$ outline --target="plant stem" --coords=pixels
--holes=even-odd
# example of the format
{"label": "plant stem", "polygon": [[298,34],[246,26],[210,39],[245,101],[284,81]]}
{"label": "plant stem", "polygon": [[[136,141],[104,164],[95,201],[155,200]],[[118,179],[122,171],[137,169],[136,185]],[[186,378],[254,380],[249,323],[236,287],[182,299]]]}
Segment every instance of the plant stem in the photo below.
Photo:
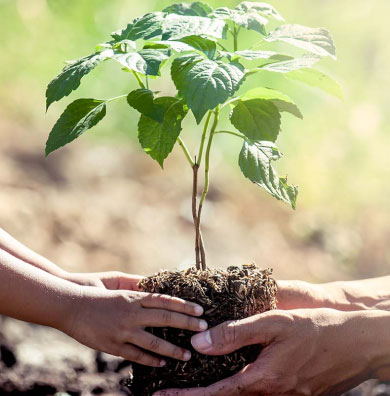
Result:
{"label": "plant stem", "polygon": [[204,145],[206,137],[209,124],[212,115],[212,111],[210,110],[207,117],[204,127],[203,133],[202,134],[200,147],[197,161],[195,162],[200,166],[203,154]]}
{"label": "plant stem", "polygon": [[238,31],[236,27],[234,27],[233,35],[234,45],[234,51],[235,53],[238,49]]}
{"label": "plant stem", "polygon": [[[210,156],[210,152],[213,139],[216,128],[218,124],[220,107],[218,105],[214,112],[214,119],[213,124],[211,128],[207,146],[205,157],[205,183],[202,195],[200,199],[198,210],[197,221],[197,232],[200,236],[200,227],[202,210],[205,199],[209,190],[209,178]],[[205,251],[203,242],[200,246],[201,262],[202,270],[207,270]]]}
{"label": "plant stem", "polygon": [[239,137],[240,138],[245,139],[245,136],[242,134],[230,131],[227,131],[223,130],[221,131],[217,131],[213,133],[216,134],[228,134]]}
{"label": "plant stem", "polygon": [[126,94],[122,95],[112,98],[106,100],[107,103],[120,99],[124,97],[127,97],[128,95],[129,94]]}
{"label": "plant stem", "polygon": [[198,176],[199,165],[196,162],[193,166],[193,180],[192,203],[192,213],[195,230],[195,249],[196,263],[196,267],[199,271],[201,269],[200,254],[200,242],[199,229],[197,226],[198,222],[197,217],[197,211],[196,207],[197,203]]}
{"label": "plant stem", "polygon": [[194,167],[195,163],[195,161],[193,160],[191,155],[188,149],[183,140],[179,137],[178,136],[177,140],[183,151],[186,157],[192,168]]}
{"label": "plant stem", "polygon": [[140,86],[140,87],[144,89],[145,87],[145,86],[142,81],[138,75],[138,73],[133,70],[132,71],[132,72]]}
{"label": "plant stem", "polygon": [[145,76],[146,88],[149,89],[149,80],[148,75]]}

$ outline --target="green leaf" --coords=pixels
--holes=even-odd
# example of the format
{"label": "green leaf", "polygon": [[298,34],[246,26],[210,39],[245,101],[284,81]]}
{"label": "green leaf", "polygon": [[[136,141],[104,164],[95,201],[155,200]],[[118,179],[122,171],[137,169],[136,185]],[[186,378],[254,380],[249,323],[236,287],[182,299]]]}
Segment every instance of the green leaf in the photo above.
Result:
{"label": "green leaf", "polygon": [[280,73],[287,73],[296,70],[304,68],[310,68],[321,59],[319,56],[311,55],[304,55],[303,57],[281,61],[282,62],[276,62],[270,63],[262,66],[257,70],[263,70]]}
{"label": "green leaf", "polygon": [[239,165],[245,177],[266,190],[270,194],[277,199],[285,202],[291,205],[292,208],[295,209],[298,192],[298,187],[292,185],[288,185],[286,178],[279,178],[276,171],[272,165],[272,161],[278,160],[282,155],[273,143],[269,142],[253,142],[245,140],[239,158]]}
{"label": "green leaf", "polygon": [[259,99],[268,100],[272,102],[276,106],[280,112],[288,112],[297,117],[303,120],[303,115],[297,106],[290,97],[279,91],[263,87],[259,87],[251,90],[240,96],[240,99],[244,101],[254,99]]}
{"label": "green leaf", "polygon": [[265,40],[269,42],[278,41],[284,41],[297,47],[302,48],[314,54],[321,56],[329,56],[336,60],[336,52],[334,42],[329,32],[323,28],[311,28],[296,24],[287,24],[279,27],[269,34],[269,35]]}
{"label": "green leaf", "polygon": [[106,59],[106,51],[91,55],[69,62],[58,76],[49,83],[46,92],[46,110],[53,102],[58,101],[64,97],[69,95],[72,91],[77,89],[80,85],[81,79],[92,70],[101,62]]}
{"label": "green leaf", "polygon": [[277,55],[277,53],[272,51],[263,51],[245,50],[241,50],[243,51],[238,51],[231,53],[230,53],[232,57],[237,56],[244,59],[248,60],[267,59],[271,58],[273,56]]}
{"label": "green leaf", "polygon": [[130,23],[129,23],[125,29],[112,33],[111,35],[116,41],[129,40],[134,41],[138,39],[143,39],[147,40],[162,34],[162,23],[164,19],[164,13],[160,12],[155,12],[146,14],[141,17],[135,19]]}
{"label": "green leaf", "polygon": [[161,123],[164,118],[164,109],[160,106],[156,106],[154,102],[154,94],[151,90],[143,88],[144,89],[138,89],[131,92],[129,94],[127,97],[127,101],[129,105],[138,111],[142,114],[153,120]]}
{"label": "green leaf", "polygon": [[187,105],[192,111],[199,125],[203,117],[208,110],[213,109],[219,104],[223,103],[237,91],[244,78],[243,67],[237,63],[227,63],[205,59],[201,55],[188,54],[175,59],[172,65],[171,75],[179,94],[184,100]]}
{"label": "green leaf", "polygon": [[329,76],[317,70],[313,69],[300,69],[284,74],[284,76],[292,80],[295,80],[306,84],[315,87],[319,88],[328,93],[337,97],[342,100],[344,99],[343,93],[341,88],[339,84],[335,80]]}
{"label": "green leaf", "polygon": [[249,30],[253,30],[265,35],[266,33],[265,27],[268,23],[268,19],[260,14],[255,10],[250,10],[246,11],[235,9],[233,10],[226,7],[220,7],[215,10],[211,15],[213,17],[222,20],[229,20],[241,27],[243,27]]}
{"label": "green leaf", "polygon": [[46,155],[71,142],[86,131],[96,125],[106,114],[106,101],[93,99],[78,99],[69,105],[62,114],[54,126],[50,134],[46,144]]}
{"label": "green leaf", "polygon": [[165,49],[144,49],[137,52],[133,52],[123,53],[117,51],[113,51],[108,57],[116,61],[126,68],[145,75],[149,75],[156,76],[160,75],[160,68],[163,63],[169,58],[169,50]]}
{"label": "green leaf", "polygon": [[197,16],[206,17],[212,12],[212,8],[208,4],[201,2],[195,2],[191,3],[182,3],[174,4],[165,8],[163,12],[170,14],[174,14],[192,16]]}
{"label": "green leaf", "polygon": [[181,123],[187,112],[181,100],[171,97],[162,97],[154,100],[154,105],[162,110],[163,118],[161,123],[142,114],[138,126],[139,135],[138,135],[142,148],[154,159],[163,167],[164,160],[165,160],[172,150],[182,129]]}
{"label": "green leaf", "polygon": [[268,16],[270,16],[277,20],[282,21],[284,21],[284,19],[277,11],[274,7],[266,3],[258,2],[252,2],[244,1],[237,6],[236,9],[237,10],[241,12],[248,12],[252,10],[254,10]]}
{"label": "green leaf", "polygon": [[165,18],[163,25],[163,31],[162,40],[177,40],[187,36],[202,35],[218,38],[224,38],[226,35],[226,23],[222,20],[206,18],[207,17],[191,16],[172,14],[168,14]]}
{"label": "green leaf", "polygon": [[257,99],[239,100],[230,115],[230,120],[233,125],[237,129],[250,139],[256,141],[276,141],[280,130],[281,122],[281,118],[280,113],[276,105],[270,100],[261,99],[255,98]]}
{"label": "green leaf", "polygon": [[188,36],[180,39],[178,40],[182,43],[186,44],[189,48],[191,51],[191,49],[195,49],[204,53],[208,58],[213,59],[215,55],[216,51],[216,42],[207,38],[199,36]]}

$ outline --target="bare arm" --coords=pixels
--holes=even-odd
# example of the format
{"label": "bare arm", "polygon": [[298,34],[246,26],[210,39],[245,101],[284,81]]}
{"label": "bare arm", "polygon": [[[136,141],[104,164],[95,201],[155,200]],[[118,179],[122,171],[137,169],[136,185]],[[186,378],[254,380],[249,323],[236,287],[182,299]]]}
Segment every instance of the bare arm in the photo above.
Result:
{"label": "bare arm", "polygon": [[11,236],[4,230],[0,228],[0,248],[16,258],[55,276],[74,283],[86,286],[93,286],[102,287],[113,290],[138,290],[138,282],[143,278],[137,275],[127,274],[115,271],[99,273],[71,273],[64,270],[46,258],[33,251]]}
{"label": "bare arm", "polygon": [[374,309],[390,311],[390,276],[380,277],[380,278],[352,281],[343,281],[321,284],[315,284],[299,281],[282,281],[278,282],[279,289],[278,294],[279,308],[284,309],[311,308],[331,308],[343,311],[363,310]]}
{"label": "bare arm", "polygon": [[81,287],[77,285],[59,278],[39,269],[33,267],[6,252],[0,249],[0,313],[22,320],[52,327],[65,331],[72,319],[75,306],[80,300]]}
{"label": "bare arm", "polygon": [[81,286],[60,278],[33,266],[0,249],[0,313],[18,319],[59,329],[89,347],[147,365],[158,367],[166,363],[159,355],[185,361],[190,360],[191,352],[160,339],[145,331],[145,327],[173,327],[196,331],[206,330],[207,326],[206,322],[196,317],[202,315],[203,310],[200,306],[177,298],[155,294],[143,293],[131,290],[125,291],[109,290],[102,288]]}

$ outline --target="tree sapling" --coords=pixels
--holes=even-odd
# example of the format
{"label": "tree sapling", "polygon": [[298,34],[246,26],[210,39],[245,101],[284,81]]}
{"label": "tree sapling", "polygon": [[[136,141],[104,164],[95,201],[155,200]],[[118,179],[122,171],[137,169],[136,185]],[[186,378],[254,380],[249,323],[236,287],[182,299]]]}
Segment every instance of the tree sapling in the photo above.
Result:
{"label": "tree sapling", "polygon": [[[62,71],[48,86],[46,93],[46,107],[68,95],[79,87],[82,78],[104,61],[115,61],[135,79],[140,88],[109,99],[78,98],[66,108],[52,129],[46,145],[46,155],[72,141],[97,124],[106,116],[106,109],[114,100],[126,100],[130,107],[139,112],[138,138],[143,150],[162,166],[177,142],[192,170],[192,214],[195,232],[195,267],[183,272],[163,272],[143,280],[140,285],[145,291],[166,293],[203,304],[206,318],[211,326],[230,319],[237,319],[275,308],[276,285],[269,270],[261,271],[254,266],[230,267],[227,271],[207,269],[205,245],[201,229],[202,209],[209,190],[211,149],[217,135],[225,135],[243,141],[238,162],[243,175],[277,199],[285,202],[295,209],[298,191],[296,186],[289,184],[286,177],[279,177],[272,163],[283,156],[275,144],[280,132],[282,112],[287,112],[299,118],[303,116],[292,99],[282,92],[261,85],[245,91],[239,88],[254,74],[273,75],[319,88],[338,97],[342,97],[341,89],[333,79],[312,67],[324,57],[336,58],[332,37],[326,29],[305,27],[297,24],[284,24],[284,19],[273,6],[265,3],[244,1],[232,9],[225,7],[214,9],[202,2],[173,4],[160,12],[149,13],[133,20],[123,29],[113,33],[110,40],[97,46],[92,54],[68,63]],[[190,362],[184,363],[169,360],[165,368],[153,369],[134,365],[131,388],[136,395],[151,395],[154,391],[168,387],[203,386],[233,374],[255,359],[260,349],[256,345],[223,357],[205,357],[194,352]],[[183,119],[192,113],[197,125],[203,124],[200,130],[199,146],[194,157],[180,136]],[[177,90],[176,96],[166,96],[154,90],[152,85],[157,77],[168,79],[168,75],[161,73],[165,64],[170,64],[170,76]],[[149,329],[160,336],[189,348],[190,333],[173,329]],[[294,56],[269,49],[269,43],[285,42],[299,49],[300,55]],[[244,29],[256,32],[260,36],[251,44],[240,42],[240,34]],[[220,118],[228,115],[233,128],[226,130],[219,128]],[[203,192],[198,196],[199,170],[203,167],[204,174]],[[277,27],[271,31],[267,28],[269,24]]]}

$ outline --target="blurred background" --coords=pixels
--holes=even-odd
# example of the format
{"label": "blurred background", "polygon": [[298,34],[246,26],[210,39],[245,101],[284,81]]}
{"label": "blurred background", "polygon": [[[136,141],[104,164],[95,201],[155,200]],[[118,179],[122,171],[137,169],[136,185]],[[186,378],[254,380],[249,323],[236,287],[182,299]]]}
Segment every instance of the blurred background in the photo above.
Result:
{"label": "blurred background", "polygon": [[[45,115],[45,90],[48,82],[60,72],[65,61],[89,54],[97,44],[108,40],[111,32],[123,27],[135,16],[163,8],[173,2],[166,0],[147,0],[140,2],[125,0],[0,0],[0,226],[33,249],[70,271],[119,270],[147,275],[162,268],[184,268],[194,263],[193,244],[194,235],[190,209],[191,171],[177,147],[167,161],[163,172],[150,157],[143,153],[137,141],[137,116],[123,100],[110,104],[106,120],[77,140],[46,159],[44,155],[45,142],[52,126],[67,104],[79,97],[108,98],[126,93],[137,87],[129,74],[120,72],[116,64],[105,62],[83,79],[80,90],[54,105]],[[296,83],[251,76],[242,89],[263,85],[283,90],[296,101],[304,115],[303,121],[284,114],[283,127],[278,144],[285,156],[276,166],[280,174],[288,174],[289,182],[300,186],[297,211],[293,211],[244,179],[236,165],[241,143],[233,137],[219,136],[214,143],[211,176],[211,189],[204,213],[203,231],[207,248],[209,265],[216,267],[255,262],[260,266],[274,268],[276,278],[297,278],[317,282],[384,275],[390,273],[390,154],[390,123],[389,100],[390,74],[389,28],[390,1],[340,0],[315,1],[269,0],[289,22],[330,29],[337,45],[338,61],[324,60],[318,67],[339,81],[346,95],[343,102]],[[182,136],[194,152],[201,132],[188,116]],[[238,0],[210,0],[213,6],[235,6]],[[253,34],[243,33],[240,39],[241,48],[253,42]],[[153,88],[170,92],[172,85],[153,82]],[[162,74],[168,75],[169,69],[165,67]]]}

